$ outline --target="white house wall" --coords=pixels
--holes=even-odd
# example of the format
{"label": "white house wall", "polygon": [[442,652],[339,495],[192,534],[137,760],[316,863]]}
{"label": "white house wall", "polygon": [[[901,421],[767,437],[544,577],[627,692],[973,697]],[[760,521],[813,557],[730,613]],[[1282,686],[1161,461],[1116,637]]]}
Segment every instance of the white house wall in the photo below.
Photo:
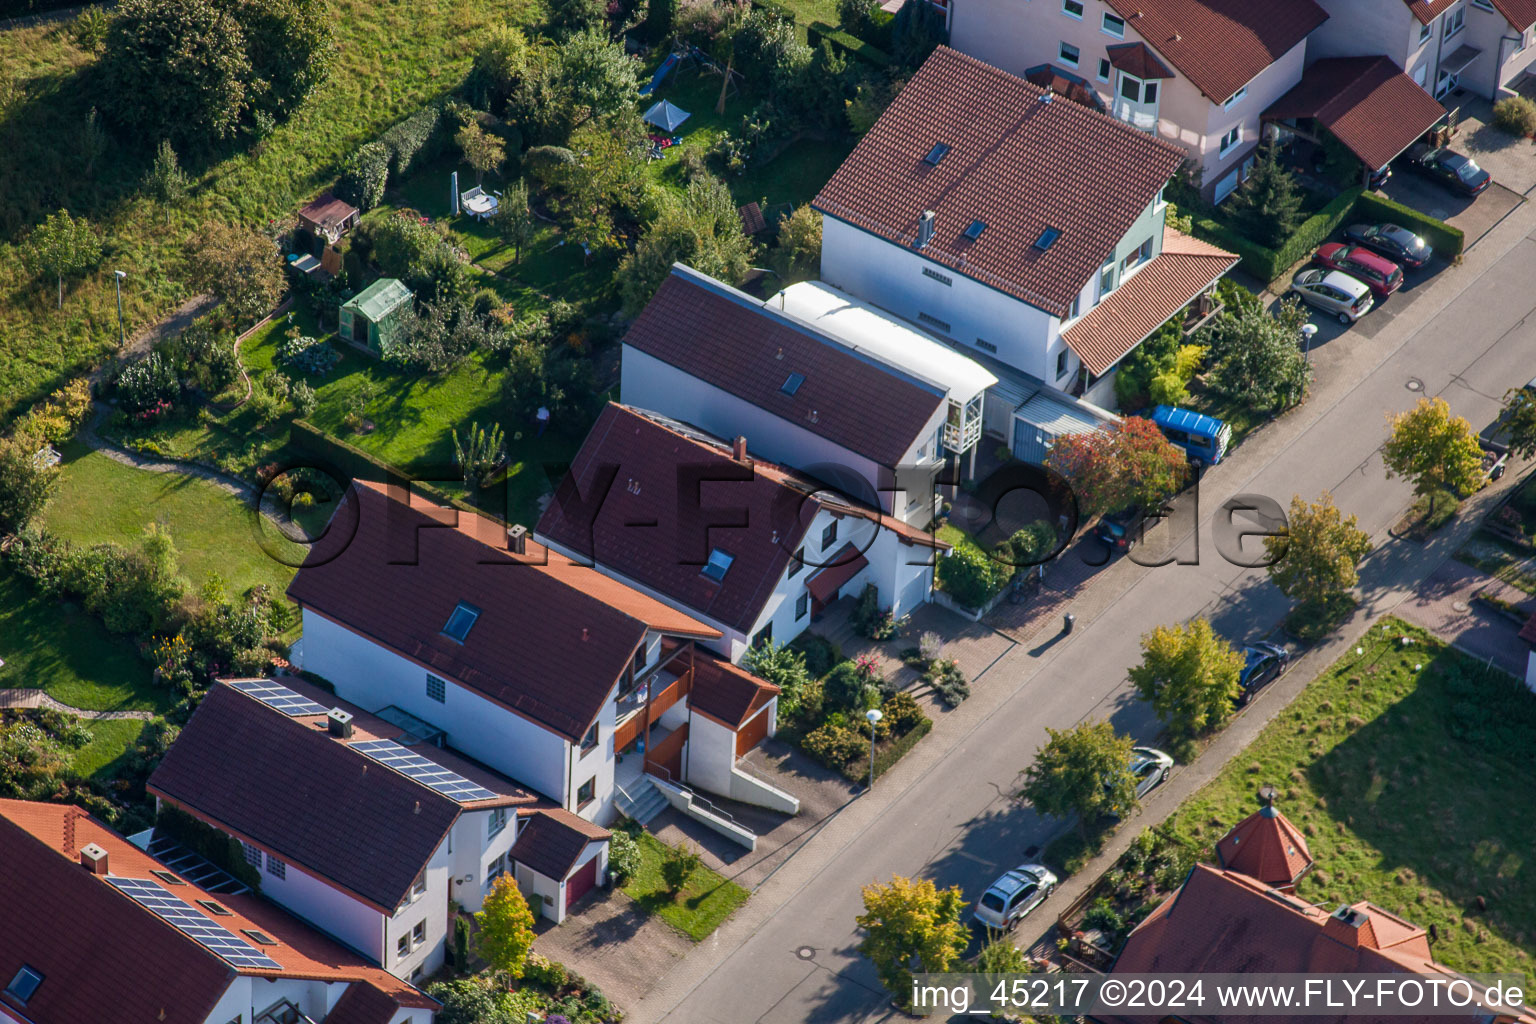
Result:
{"label": "white house wall", "polygon": [[736,733],[702,714],[693,714],[690,719],[689,734],[690,751],[687,766],[687,781],[713,793],[729,795],[731,775],[736,759],[735,751]]}
{"label": "white house wall", "polygon": [[[504,827],[494,837],[488,834],[492,814],[489,809],[462,813],[453,826],[449,872],[451,882],[450,895],[466,910],[477,913],[483,906],[488,865],[509,851],[515,840],[517,821],[516,808],[504,808],[506,819]],[[457,881],[466,877],[470,879],[466,884]]]}
{"label": "white house wall", "polygon": [[[920,328],[936,331],[959,343],[962,349],[985,353],[1043,380],[1053,379],[1056,354],[1063,345],[1058,336],[1058,319],[1043,311],[920,255],[918,250],[896,245],[828,215],[823,216],[821,278],[827,283],[913,323]],[[927,267],[945,275],[952,283],[948,286],[922,273]],[[948,324],[949,330],[924,322],[922,313]],[[995,347],[996,351],[976,345],[978,340]]]}
{"label": "white house wall", "polygon": [[[426,890],[385,921],[385,968],[401,979],[413,981],[433,974],[444,963],[449,893],[450,859],[445,841],[434,852],[426,870]],[[409,937],[417,924],[424,921],[426,925],[425,941],[411,942],[409,952],[403,957],[398,955],[397,944],[402,936]]]}
{"label": "white house wall", "polygon": [[[351,947],[378,965],[388,969],[391,963],[384,944],[384,914],[356,897],[346,893],[310,874],[301,865],[286,863],[283,879],[267,870],[265,857],[260,872],[262,894],[346,945]],[[360,844],[360,856],[365,852]]]}
{"label": "white house wall", "polygon": [[440,703],[426,696],[427,669],[306,608],[303,613],[305,667],[333,683],[338,696],[371,712],[392,704],[446,731],[448,745],[568,807],[574,800],[574,786],[570,787],[565,739],[447,678],[444,702]]}

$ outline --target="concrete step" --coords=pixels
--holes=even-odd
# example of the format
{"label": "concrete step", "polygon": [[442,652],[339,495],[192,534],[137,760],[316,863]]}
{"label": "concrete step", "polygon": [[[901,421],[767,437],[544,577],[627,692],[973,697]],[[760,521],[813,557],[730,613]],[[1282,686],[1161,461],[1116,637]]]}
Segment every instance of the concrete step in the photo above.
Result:
{"label": "concrete step", "polygon": [[646,825],[668,806],[668,802],[647,776],[643,776],[632,785],[626,787],[629,800],[622,793],[617,800],[620,809],[628,816],[642,825]]}

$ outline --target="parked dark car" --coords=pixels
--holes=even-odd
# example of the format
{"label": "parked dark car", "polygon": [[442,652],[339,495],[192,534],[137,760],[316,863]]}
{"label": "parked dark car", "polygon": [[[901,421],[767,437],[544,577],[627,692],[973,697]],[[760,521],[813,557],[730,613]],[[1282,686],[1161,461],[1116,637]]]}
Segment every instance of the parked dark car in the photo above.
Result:
{"label": "parked dark car", "polygon": [[1403,271],[1397,264],[1360,246],[1337,243],[1328,243],[1319,248],[1314,258],[1317,263],[1330,269],[1341,271],[1367,285],[1378,299],[1384,300],[1401,287],[1403,280]]}
{"label": "parked dark car", "polygon": [[1346,241],[1362,246],[1388,258],[1402,266],[1415,269],[1424,266],[1433,256],[1433,249],[1423,238],[1398,225],[1389,223],[1375,225],[1355,224],[1345,228],[1344,235]]}
{"label": "parked dark car", "polygon": [[1415,150],[1409,159],[1410,166],[1417,171],[1438,181],[1445,186],[1468,196],[1477,196],[1492,183],[1492,176],[1469,157],[1446,148],[1426,149]]}
{"label": "parked dark car", "polygon": [[1242,692],[1238,699],[1239,705],[1246,704],[1257,691],[1280,676],[1289,666],[1290,652],[1280,645],[1265,641],[1256,641],[1243,650],[1245,662],[1240,678]]}
{"label": "parked dark car", "polygon": [[1112,553],[1123,553],[1129,551],[1138,540],[1144,515],[1141,509],[1136,506],[1115,512],[1107,513],[1101,517],[1094,531],[1095,536],[1107,545]]}

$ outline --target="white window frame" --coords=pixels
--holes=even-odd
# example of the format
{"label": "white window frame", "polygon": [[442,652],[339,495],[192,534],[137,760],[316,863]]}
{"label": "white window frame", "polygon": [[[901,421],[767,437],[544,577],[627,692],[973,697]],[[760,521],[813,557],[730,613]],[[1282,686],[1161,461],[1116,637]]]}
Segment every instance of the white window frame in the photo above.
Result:
{"label": "white window frame", "polygon": [[1219,156],[1224,159],[1239,147],[1243,140],[1242,125],[1237,125],[1221,136],[1218,144]]}
{"label": "white window frame", "polygon": [[1247,95],[1247,87],[1245,84],[1223,103],[1223,110],[1229,110],[1234,106],[1240,103]]}
{"label": "white window frame", "polygon": [[487,836],[488,841],[500,834],[506,827],[508,816],[506,807],[499,807],[490,809],[487,825],[488,829]]}
{"label": "white window frame", "polygon": [[[1117,15],[1104,11],[1101,18],[1101,32],[1119,40],[1123,40],[1125,36],[1125,20]],[[1119,26],[1118,31],[1111,28],[1111,22],[1118,22]]]}
{"label": "white window frame", "polygon": [[1166,184],[1159,189],[1159,190],[1153,201],[1153,211],[1154,213],[1163,209],[1167,204],[1166,195]]}
{"label": "white window frame", "polygon": [[808,591],[804,590],[797,596],[795,606],[795,621],[800,621],[805,618],[808,613],[810,596]]}
{"label": "white window frame", "polygon": [[1420,26],[1418,41],[1421,46],[1429,40],[1433,34],[1434,22],[1433,20],[1429,23],[1422,23]]}
{"label": "white window frame", "polygon": [[284,880],[286,879],[286,863],[282,860],[268,853],[266,856],[266,872],[274,877]]}
{"label": "white window frame", "polygon": [[[1081,57],[1081,49],[1074,45],[1063,40],[1059,42],[1058,58],[1063,64],[1074,69],[1080,67]],[[1068,51],[1072,51],[1070,57]]]}
{"label": "white window frame", "polygon": [[1494,13],[1495,9],[1491,0],[1472,0],[1472,5],[1485,12]]}
{"label": "white window frame", "polygon": [[1447,11],[1444,16],[1443,39],[1447,41],[1459,34],[1465,27],[1465,6],[1458,6]]}
{"label": "white window frame", "polygon": [[397,937],[396,951],[397,950],[397,959],[403,959],[409,957],[411,950],[409,932],[404,932]]}
{"label": "white window frame", "polygon": [[[1116,91],[1116,98],[1141,105],[1157,104],[1160,99],[1160,89],[1156,79],[1143,79],[1122,70]],[[1135,83],[1136,97],[1125,96],[1124,90],[1127,83]],[[1152,92],[1151,99],[1145,98],[1149,88]]]}
{"label": "white window frame", "polygon": [[[1062,13],[1069,17],[1079,21],[1083,20],[1085,8],[1084,0],[1062,0]],[[1071,10],[1076,6],[1076,11]]]}
{"label": "white window frame", "polygon": [[[1098,277],[1098,301],[1101,302],[1114,292],[1117,282],[1117,265],[1113,251],[1101,266]],[[1109,282],[1106,286],[1106,277]]]}
{"label": "white window frame", "polygon": [[1108,58],[1100,58],[1098,64],[1097,79],[1102,82],[1110,82],[1113,74],[1113,67]]}
{"label": "white window frame", "polygon": [[426,919],[423,919],[413,926],[411,933],[411,944],[413,949],[425,943],[427,938]]}
{"label": "white window frame", "polygon": [[1068,362],[1068,349],[1065,347],[1058,351],[1056,363],[1056,379],[1058,380],[1065,376],[1070,368]]}

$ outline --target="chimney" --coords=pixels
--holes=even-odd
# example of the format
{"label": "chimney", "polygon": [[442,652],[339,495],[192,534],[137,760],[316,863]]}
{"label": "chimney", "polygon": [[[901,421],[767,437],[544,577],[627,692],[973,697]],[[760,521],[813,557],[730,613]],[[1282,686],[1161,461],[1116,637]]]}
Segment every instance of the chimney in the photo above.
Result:
{"label": "chimney", "polygon": [[109,860],[107,851],[95,843],[90,843],[80,849],[80,861],[83,867],[95,875],[106,876],[109,870]]}
{"label": "chimney", "polygon": [[1341,904],[1324,923],[1324,932],[1343,944],[1353,947],[1379,948],[1370,916],[1362,909]]}
{"label": "chimney", "polygon": [[747,441],[744,436],[740,435],[735,437],[732,446],[732,456],[735,462],[746,464],[750,462],[747,449]]}
{"label": "chimney", "polygon": [[526,544],[527,530],[526,526],[519,524],[514,524],[507,527],[507,546],[512,553],[521,555],[526,553]]}
{"label": "chimney", "polygon": [[327,713],[327,725],[328,731],[331,736],[343,739],[351,738],[353,734],[353,715],[336,706]]}
{"label": "chimney", "polygon": [[920,215],[916,243],[916,247],[920,249],[926,247],[933,238],[936,214],[934,210],[926,210]]}

